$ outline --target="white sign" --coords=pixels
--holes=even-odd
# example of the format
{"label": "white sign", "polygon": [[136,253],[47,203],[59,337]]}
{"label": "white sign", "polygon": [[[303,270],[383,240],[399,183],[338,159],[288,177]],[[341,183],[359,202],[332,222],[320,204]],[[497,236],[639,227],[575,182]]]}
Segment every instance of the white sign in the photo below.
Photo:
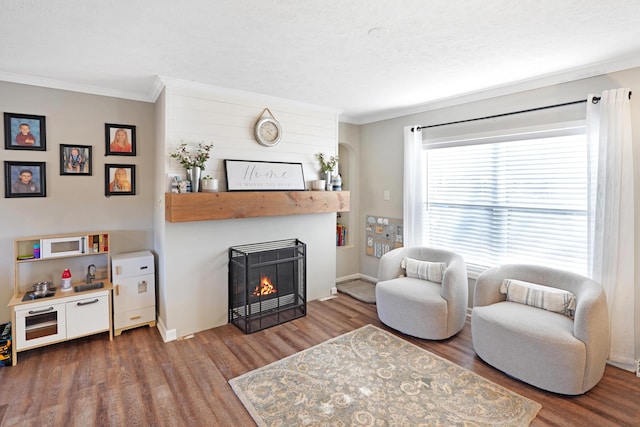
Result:
{"label": "white sign", "polygon": [[228,191],[306,191],[303,173],[302,163],[296,163],[256,161],[228,160],[225,160],[225,168],[227,181]]}

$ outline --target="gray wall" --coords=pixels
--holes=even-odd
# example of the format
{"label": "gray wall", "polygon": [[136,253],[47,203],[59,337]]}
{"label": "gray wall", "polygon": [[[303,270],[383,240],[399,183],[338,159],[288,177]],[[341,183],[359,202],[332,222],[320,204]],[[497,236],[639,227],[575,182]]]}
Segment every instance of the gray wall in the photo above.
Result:
{"label": "gray wall", "polygon": [[[153,104],[10,83],[0,82],[0,111],[5,112],[46,116],[47,151],[6,150],[3,143],[0,149],[0,158],[4,161],[37,161],[46,163],[46,184],[47,196],[43,198],[4,198],[4,171],[0,177],[0,247],[0,322],[10,321],[10,312],[6,305],[13,294],[13,242],[15,238],[50,234],[105,230],[112,232],[112,254],[153,248],[153,179],[155,148],[154,143]],[[136,164],[136,195],[106,198],[104,194],[104,163]],[[59,147],[61,143],[93,146],[93,174],[89,176],[60,176]],[[104,123],[137,125],[137,156],[105,156],[105,144]]]}
{"label": "gray wall", "polygon": [[[403,213],[403,130],[405,126],[416,125],[426,125],[442,123],[567,102],[586,98],[588,93],[599,93],[605,89],[640,86],[640,68],[627,71],[519,93],[449,107],[377,122],[361,126],[360,175],[361,189],[360,196],[360,209],[362,213],[401,218]],[[496,119],[430,129],[423,131],[425,137],[442,137],[453,134],[464,134],[487,131],[506,124],[497,122],[509,120],[508,126],[518,127],[531,126],[546,122],[585,119],[585,103],[575,106],[546,110],[542,112],[517,115],[502,119]],[[377,273],[378,259],[367,256],[360,250],[361,273],[375,277]],[[634,136],[636,140],[640,135],[640,102],[632,102],[632,114],[634,118]],[[391,197],[389,201],[383,201],[383,189],[389,189]],[[361,234],[359,246],[364,249],[364,238]],[[640,168],[636,168],[636,173],[640,172]]]}

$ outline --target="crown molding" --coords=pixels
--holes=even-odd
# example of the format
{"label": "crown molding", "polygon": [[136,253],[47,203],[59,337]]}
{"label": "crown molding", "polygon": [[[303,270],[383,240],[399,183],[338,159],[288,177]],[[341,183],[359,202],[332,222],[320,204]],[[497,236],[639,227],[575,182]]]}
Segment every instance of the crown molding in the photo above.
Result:
{"label": "crown molding", "polygon": [[151,97],[154,103],[158,98],[164,89],[165,88],[165,84],[161,78],[160,76],[156,75],[154,81],[151,92]]}
{"label": "crown molding", "polygon": [[148,93],[135,92],[84,84],[41,77],[28,75],[4,72],[0,72],[0,81],[48,88],[103,96],[154,103],[162,88],[155,95],[156,86],[154,83],[153,91]]}
{"label": "crown molding", "polygon": [[598,63],[533,78],[487,88],[475,91],[439,99],[416,105],[376,112],[369,114],[348,116],[340,116],[340,121],[357,125],[362,125],[430,111],[488,99],[565,83],[608,74],[633,68],[640,67],[640,55],[631,55],[611,61]]}
{"label": "crown molding", "polygon": [[332,114],[339,116],[342,111],[335,108],[312,104],[280,97],[252,92],[236,89],[212,85],[211,84],[165,76],[158,76],[159,80],[166,86],[164,87],[199,91],[198,92],[232,97],[236,99],[245,99],[251,102],[260,101],[266,104],[280,104],[287,105],[313,111]]}

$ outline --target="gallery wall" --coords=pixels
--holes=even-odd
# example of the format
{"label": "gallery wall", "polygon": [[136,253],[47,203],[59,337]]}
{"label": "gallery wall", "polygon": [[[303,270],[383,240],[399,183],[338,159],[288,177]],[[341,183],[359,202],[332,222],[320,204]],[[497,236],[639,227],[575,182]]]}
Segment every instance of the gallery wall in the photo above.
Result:
{"label": "gallery wall", "polygon": [[[4,198],[5,184],[4,168],[0,180],[0,289],[0,322],[10,321],[10,313],[6,305],[13,294],[13,242],[14,238],[51,234],[104,230],[112,232],[111,254],[153,249],[153,183],[155,147],[153,104],[12,83],[0,82],[0,112],[45,116],[46,151],[18,150],[5,149],[4,138],[0,148],[0,160],[5,161],[45,162],[46,197]],[[137,156],[105,156],[105,123],[136,125]],[[119,164],[136,165],[136,195],[105,197],[105,164]],[[60,175],[60,144],[91,146],[92,150],[92,175]],[[44,280],[61,280],[55,276]]]}

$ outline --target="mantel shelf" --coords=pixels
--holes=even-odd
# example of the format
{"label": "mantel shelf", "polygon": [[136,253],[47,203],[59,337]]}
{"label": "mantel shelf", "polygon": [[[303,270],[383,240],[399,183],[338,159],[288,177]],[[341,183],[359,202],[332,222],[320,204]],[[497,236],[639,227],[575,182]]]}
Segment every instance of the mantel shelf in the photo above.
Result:
{"label": "mantel shelf", "polygon": [[345,212],[350,210],[350,191],[263,191],[261,192],[227,192],[193,193],[165,193],[165,220],[169,222],[183,222],[213,220],[292,215],[320,213]]}

